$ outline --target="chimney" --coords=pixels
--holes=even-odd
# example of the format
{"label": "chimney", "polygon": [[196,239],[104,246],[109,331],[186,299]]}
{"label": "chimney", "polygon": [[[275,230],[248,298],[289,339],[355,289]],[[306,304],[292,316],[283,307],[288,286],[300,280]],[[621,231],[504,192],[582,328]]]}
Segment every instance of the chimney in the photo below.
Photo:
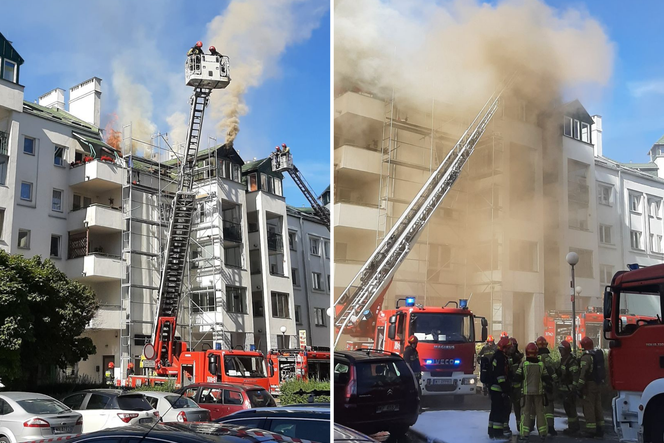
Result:
{"label": "chimney", "polygon": [[101,103],[101,79],[94,77],[70,88],[69,105],[69,113],[76,117],[97,127],[100,127]]}
{"label": "chimney", "polygon": [[602,139],[602,117],[598,115],[592,116],[594,123],[592,130],[592,139],[594,146],[594,153],[595,157],[603,156]]}
{"label": "chimney", "polygon": [[57,88],[39,97],[38,104],[42,106],[52,108],[56,108],[61,110],[65,110],[65,105],[64,96],[65,92],[62,88]]}

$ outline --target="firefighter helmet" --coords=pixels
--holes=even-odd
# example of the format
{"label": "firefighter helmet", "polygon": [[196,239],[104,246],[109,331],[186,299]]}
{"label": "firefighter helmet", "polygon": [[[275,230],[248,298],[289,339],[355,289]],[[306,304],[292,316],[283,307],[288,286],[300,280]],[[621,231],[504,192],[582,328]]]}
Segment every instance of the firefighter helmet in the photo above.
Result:
{"label": "firefighter helmet", "polygon": [[502,351],[503,351],[510,346],[510,342],[509,338],[506,337],[502,337],[499,341],[497,345],[498,349]]}
{"label": "firefighter helmet", "polygon": [[593,340],[588,337],[583,337],[585,338],[581,339],[580,343],[583,350],[592,350],[594,346]]}
{"label": "firefighter helmet", "polygon": [[114,369],[114,364],[113,362],[109,362],[108,365],[108,369]]}
{"label": "firefighter helmet", "polygon": [[571,350],[571,346],[569,341],[565,340],[564,340],[560,343],[559,348],[561,349],[563,348],[569,351]]}
{"label": "firefighter helmet", "polygon": [[134,364],[130,362],[129,362],[127,366],[128,369],[132,369],[134,368]]}
{"label": "firefighter helmet", "polygon": [[548,343],[545,337],[543,336],[537,337],[536,344],[538,348],[544,348],[548,347]]}
{"label": "firefighter helmet", "polygon": [[493,336],[489,335],[487,338],[487,343],[494,344],[495,344],[495,342]]}
{"label": "firefighter helmet", "polygon": [[508,338],[509,336],[507,332],[505,331],[502,332],[500,337],[503,338]]}
{"label": "firefighter helmet", "polygon": [[572,336],[567,336],[565,339],[565,341],[569,342],[567,343],[572,343],[572,339],[573,340]]}
{"label": "firefighter helmet", "polygon": [[408,339],[408,343],[411,344],[417,344],[418,342],[418,338],[414,335],[413,335]]}
{"label": "firefighter helmet", "polygon": [[514,348],[518,347],[518,342],[516,338],[514,337],[510,337],[509,341],[510,339],[511,346],[516,347]]}
{"label": "firefighter helmet", "polygon": [[284,143],[283,142],[281,146],[285,149],[285,148],[288,146]]}
{"label": "firefighter helmet", "polygon": [[197,41],[195,45],[198,48],[202,48],[203,44],[201,41]]}
{"label": "firefighter helmet", "polygon": [[217,50],[216,49],[215,46],[210,46],[209,49],[210,52],[213,53]]}
{"label": "firefighter helmet", "polygon": [[537,357],[538,353],[538,346],[534,343],[532,342],[527,344],[525,350],[526,357]]}

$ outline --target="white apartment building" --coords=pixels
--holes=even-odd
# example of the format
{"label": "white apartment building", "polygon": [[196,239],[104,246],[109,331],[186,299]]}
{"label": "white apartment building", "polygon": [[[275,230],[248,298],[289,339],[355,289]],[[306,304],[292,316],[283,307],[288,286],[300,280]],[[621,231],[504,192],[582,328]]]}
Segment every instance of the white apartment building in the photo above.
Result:
{"label": "white apartment building", "polygon": [[330,304],[331,281],[330,276],[330,233],[326,225],[318,219],[309,208],[298,208],[288,207],[288,241],[291,259],[291,272],[295,305],[295,319],[298,330],[298,337],[302,337],[303,331],[306,338],[306,345],[318,348],[330,348],[330,329],[328,311]]}

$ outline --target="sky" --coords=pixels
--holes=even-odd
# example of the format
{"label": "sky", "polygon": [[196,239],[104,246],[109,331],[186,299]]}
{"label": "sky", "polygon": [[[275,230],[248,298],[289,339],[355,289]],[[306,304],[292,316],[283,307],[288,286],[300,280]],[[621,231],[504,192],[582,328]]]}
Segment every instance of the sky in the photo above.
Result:
{"label": "sky", "polygon": [[[69,88],[94,76],[102,79],[102,128],[111,122],[117,130],[130,120],[133,124],[133,137],[148,141],[155,132],[168,133],[169,142],[185,140],[189,110],[189,98],[193,91],[184,81],[184,64],[187,50],[201,39],[206,49],[211,44],[230,58],[232,82],[228,89],[214,92],[204,122],[200,148],[226,141],[225,117],[230,107],[239,112],[239,133],[233,144],[245,161],[267,157],[277,144],[286,143],[291,147],[295,163],[318,196],[330,183],[330,14],[328,2],[315,0],[275,0],[268,3],[257,0],[229,1],[201,0],[194,3],[171,0],[143,0],[139,2],[94,2],[79,0],[60,2],[41,0],[27,2],[10,0],[3,3],[3,13],[0,17],[0,31],[13,45],[25,61],[20,70],[20,83],[25,86],[25,101],[36,101],[39,96],[57,87],[65,89],[67,102]],[[284,192],[288,205],[306,206],[306,200],[289,176],[284,178]]]}
{"label": "sky", "polygon": [[598,21],[614,45],[614,63],[612,76],[607,86],[599,90],[577,91],[566,98],[578,98],[591,115],[601,115],[603,122],[603,156],[622,162],[644,163],[649,161],[647,153],[654,143],[664,135],[664,62],[660,46],[664,39],[664,29],[661,25],[661,18],[664,14],[664,2],[656,0],[640,0],[637,5],[623,0],[584,1],[548,0],[548,4],[558,9],[573,8],[582,10]]}

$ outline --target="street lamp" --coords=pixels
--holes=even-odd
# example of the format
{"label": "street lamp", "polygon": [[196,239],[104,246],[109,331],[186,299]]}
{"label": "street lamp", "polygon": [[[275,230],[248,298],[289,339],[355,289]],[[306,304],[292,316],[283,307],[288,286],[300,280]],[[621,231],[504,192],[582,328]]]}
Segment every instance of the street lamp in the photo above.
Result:
{"label": "street lamp", "polygon": [[573,355],[576,354],[576,321],[575,298],[575,291],[576,287],[575,282],[575,274],[574,269],[575,265],[579,262],[579,255],[575,252],[571,252],[566,255],[566,260],[571,267],[571,280],[570,291],[572,307],[572,349]]}
{"label": "street lamp", "polygon": [[282,347],[287,348],[287,346],[285,346],[285,334],[287,330],[286,326],[282,326],[281,325],[280,330],[282,334]]}

